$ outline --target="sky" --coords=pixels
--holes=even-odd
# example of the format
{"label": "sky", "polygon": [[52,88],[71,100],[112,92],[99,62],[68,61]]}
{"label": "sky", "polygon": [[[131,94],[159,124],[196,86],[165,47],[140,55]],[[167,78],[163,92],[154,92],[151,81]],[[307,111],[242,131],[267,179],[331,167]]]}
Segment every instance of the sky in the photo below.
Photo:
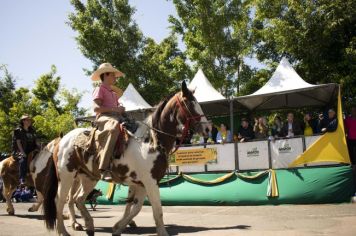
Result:
{"label": "sky", "polygon": [[[80,106],[90,109],[91,103],[91,99],[92,85],[89,77],[85,75],[83,68],[92,69],[92,63],[82,55],[75,40],[76,33],[68,26],[68,14],[74,10],[70,4],[69,0],[54,1],[42,0],[0,0],[0,65],[5,64],[11,74],[15,77],[18,87],[26,87],[30,89],[34,86],[34,82],[41,75],[50,71],[52,65],[57,66],[57,73],[61,78],[62,86],[68,89],[74,88],[84,93]],[[136,8],[136,12],[134,18],[145,36],[154,38],[158,43],[169,34],[169,25],[167,20],[169,15],[177,15],[172,1],[162,0],[129,0],[130,4]],[[255,64],[254,60],[250,63]]]}

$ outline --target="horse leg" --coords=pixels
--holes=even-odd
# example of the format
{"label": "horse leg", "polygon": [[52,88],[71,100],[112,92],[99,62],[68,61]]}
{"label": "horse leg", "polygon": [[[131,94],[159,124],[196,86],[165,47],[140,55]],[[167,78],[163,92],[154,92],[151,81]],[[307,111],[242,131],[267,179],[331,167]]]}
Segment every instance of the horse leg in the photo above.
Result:
{"label": "horse leg", "polygon": [[[132,205],[133,205],[135,194],[135,186],[131,186],[133,185],[129,186],[127,202],[126,205],[123,217],[122,216],[121,220],[127,217],[129,214],[131,210]],[[131,220],[131,222],[129,224],[130,227],[133,228],[137,228],[137,226],[134,220]],[[117,229],[115,226],[113,229],[113,231],[114,233]]]}
{"label": "horse leg", "polygon": [[81,179],[81,187],[79,193],[76,195],[75,200],[77,208],[80,210],[81,214],[85,221],[86,231],[88,236],[94,235],[94,226],[93,219],[87,209],[85,205],[85,202],[87,197],[94,188],[97,182],[90,179],[85,176],[81,176],[80,181]]}
{"label": "horse leg", "polygon": [[167,236],[169,235],[164,226],[163,217],[163,213],[161,204],[159,188],[156,181],[152,179],[150,180],[143,181],[147,192],[148,198],[151,204],[154,218],[157,229],[157,235],[160,236]]}
{"label": "horse leg", "polygon": [[38,211],[38,210],[41,205],[43,201],[43,197],[42,192],[41,194],[38,190],[37,193],[37,199],[36,203],[33,204],[28,210],[28,212],[34,212]]}
{"label": "horse leg", "polygon": [[66,229],[64,224],[63,213],[63,209],[67,199],[70,189],[72,185],[74,176],[70,175],[66,175],[64,179],[63,176],[60,176],[61,181],[59,181],[58,186],[58,191],[56,200],[57,220],[57,231],[59,235],[68,236],[69,236],[69,234]]}
{"label": "horse leg", "polygon": [[15,213],[15,211],[12,203],[11,200],[13,192],[16,190],[16,186],[10,182],[11,181],[7,178],[3,178],[3,195],[6,201],[7,207],[7,213],[10,215],[14,215]]}
{"label": "horse leg", "polygon": [[70,214],[69,217],[71,221],[71,225],[74,231],[82,231],[84,230],[83,226],[76,221],[75,209],[74,204],[75,203],[74,196],[78,190],[80,186],[79,183],[80,182],[76,179],[73,184],[70,191],[69,195],[68,206]]}
{"label": "horse leg", "polygon": [[[133,222],[132,219],[139,213],[142,208],[142,207],[146,194],[145,188],[138,185],[135,189],[134,195],[132,200],[126,207],[125,213],[122,219],[114,225],[113,230],[113,235],[121,235],[121,234],[128,224]],[[131,210],[130,209],[128,215],[126,211],[129,204],[133,206]]]}

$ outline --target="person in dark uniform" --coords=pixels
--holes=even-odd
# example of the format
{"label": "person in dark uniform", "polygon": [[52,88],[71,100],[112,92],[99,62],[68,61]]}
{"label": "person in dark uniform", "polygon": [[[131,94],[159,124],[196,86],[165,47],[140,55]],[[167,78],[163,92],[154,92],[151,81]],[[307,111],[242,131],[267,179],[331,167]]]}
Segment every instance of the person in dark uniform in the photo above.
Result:
{"label": "person in dark uniform", "polygon": [[208,123],[208,127],[206,129],[207,134],[208,132],[208,136],[206,137],[204,137],[204,143],[208,143],[208,140],[210,140],[214,143],[217,143],[217,139],[218,129],[216,128],[211,120],[209,120]]}
{"label": "person in dark uniform", "polygon": [[31,117],[27,115],[23,115],[20,120],[20,125],[14,130],[12,142],[12,151],[13,156],[18,158],[20,166],[19,170],[20,174],[20,184],[24,186],[27,173],[28,166],[27,165],[27,157],[31,152],[40,147],[36,139],[36,134],[34,129],[32,126],[32,121]]}
{"label": "person in dark uniform", "polygon": [[241,125],[238,130],[238,139],[240,142],[244,142],[249,141],[255,138],[255,136],[252,128],[249,124],[249,120],[245,118],[242,118],[241,121]]}
{"label": "person in dark uniform", "polygon": [[329,109],[328,113],[328,117],[327,122],[325,126],[326,127],[322,127],[321,132],[324,133],[328,132],[332,132],[336,131],[338,124],[337,116],[335,110],[331,109]]}

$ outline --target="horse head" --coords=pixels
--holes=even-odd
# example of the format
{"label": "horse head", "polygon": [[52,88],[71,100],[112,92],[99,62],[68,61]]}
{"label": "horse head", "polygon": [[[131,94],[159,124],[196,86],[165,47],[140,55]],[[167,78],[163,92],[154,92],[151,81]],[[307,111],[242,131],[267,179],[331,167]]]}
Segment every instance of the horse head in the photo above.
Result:
{"label": "horse head", "polygon": [[190,90],[184,81],[182,84],[181,92],[177,93],[174,98],[175,106],[177,110],[177,120],[182,130],[183,134],[190,129],[199,134],[205,136],[207,135],[207,119],[202,110],[200,105],[194,96],[195,90]]}
{"label": "horse head", "polygon": [[[206,136],[207,120],[199,104],[194,96],[194,91],[190,91],[184,81],[182,84],[181,90],[175,94],[168,97],[159,104],[152,116],[152,126],[157,132],[157,137],[166,150],[171,150],[178,135],[182,136],[181,141],[185,138],[189,129],[202,135]],[[154,147],[155,145],[155,139],[154,141]]]}

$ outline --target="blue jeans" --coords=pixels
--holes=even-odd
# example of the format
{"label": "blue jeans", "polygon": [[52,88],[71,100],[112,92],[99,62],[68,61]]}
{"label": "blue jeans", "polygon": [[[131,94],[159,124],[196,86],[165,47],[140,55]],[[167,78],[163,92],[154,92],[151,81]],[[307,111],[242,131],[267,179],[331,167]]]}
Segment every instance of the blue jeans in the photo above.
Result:
{"label": "blue jeans", "polygon": [[27,168],[28,170],[27,163],[27,157],[22,157],[19,161],[19,166],[20,180],[25,181],[27,173]]}

